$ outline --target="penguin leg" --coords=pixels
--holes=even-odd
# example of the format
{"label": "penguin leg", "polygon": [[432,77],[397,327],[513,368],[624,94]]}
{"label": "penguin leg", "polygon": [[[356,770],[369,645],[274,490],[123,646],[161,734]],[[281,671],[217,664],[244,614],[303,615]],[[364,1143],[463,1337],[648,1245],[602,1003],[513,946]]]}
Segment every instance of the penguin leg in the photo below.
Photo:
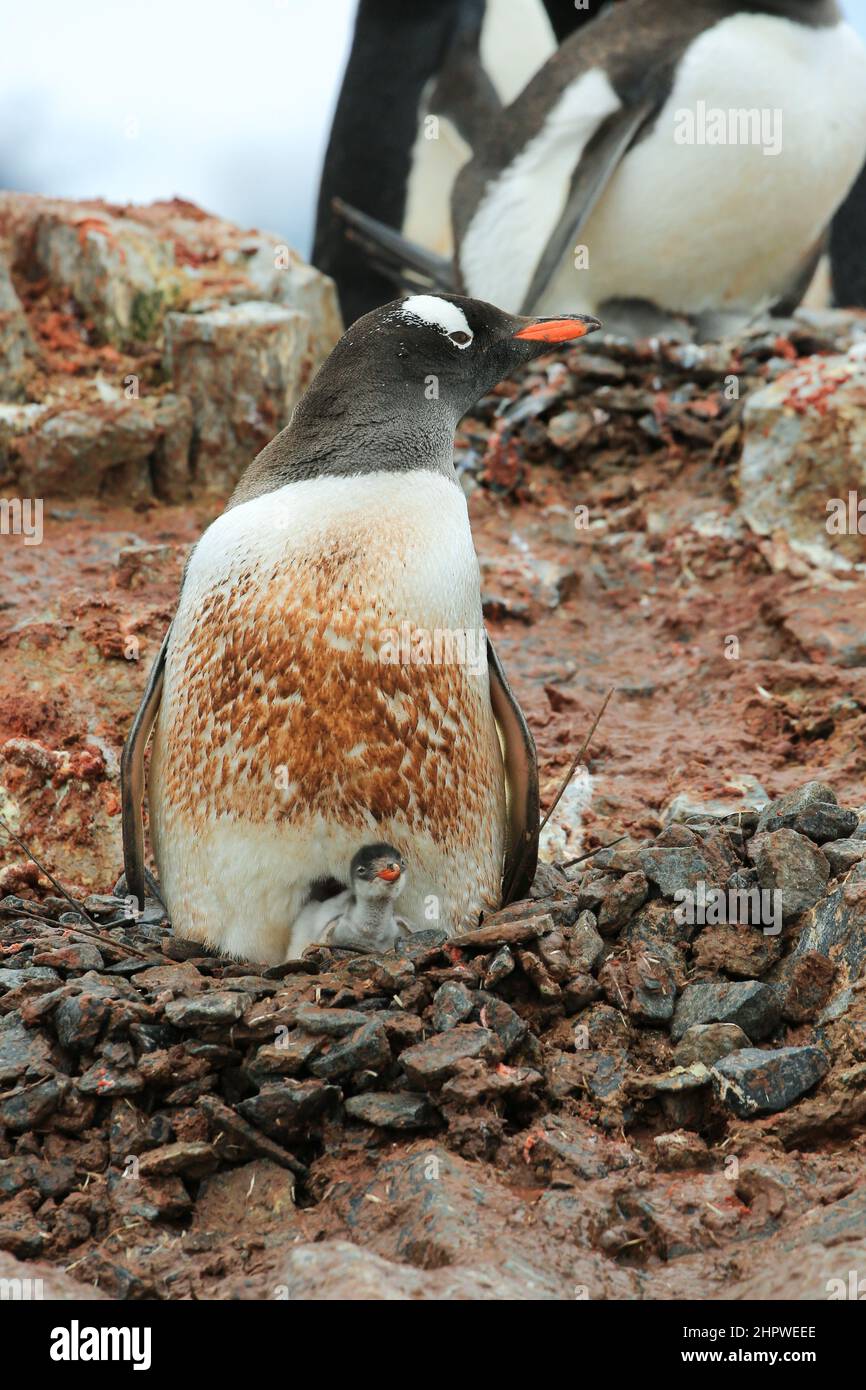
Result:
{"label": "penguin leg", "polygon": [[145,902],[146,872],[144,861],[144,836],[142,812],[145,787],[144,756],[147,743],[158,713],[162,695],[166,654],[171,629],[169,628],[152,668],[144,694],[123,749],[121,761],[122,834],[125,878],[128,891],[143,909]]}

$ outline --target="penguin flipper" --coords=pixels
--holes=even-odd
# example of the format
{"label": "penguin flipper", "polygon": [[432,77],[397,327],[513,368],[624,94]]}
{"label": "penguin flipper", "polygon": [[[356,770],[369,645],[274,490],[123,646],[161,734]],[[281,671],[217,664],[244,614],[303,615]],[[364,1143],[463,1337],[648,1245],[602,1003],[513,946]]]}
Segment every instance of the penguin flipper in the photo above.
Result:
{"label": "penguin flipper", "polygon": [[377,272],[390,280],[399,288],[414,292],[431,289],[447,292],[457,292],[458,287],[453,266],[449,260],[413,242],[382,222],[335,198],[331,201],[334,212],[345,223],[345,235],[363,248]]}
{"label": "penguin flipper", "polygon": [[145,749],[159,710],[162,694],[167,646],[171,629],[169,628],[151,670],[145,691],[122,752],[121,768],[122,840],[127,892],[134,897],[143,909],[145,903],[146,875],[144,860],[144,835],[142,813],[145,785],[144,762]]}
{"label": "penguin flipper", "polygon": [[562,212],[538,262],[520,309],[521,315],[531,314],[551,278],[563,261],[573,241],[593,210],[612,176],[642,127],[659,109],[657,98],[647,97],[642,103],[615,112],[603,123],[588,144],[573,174],[569,193]]}
{"label": "penguin flipper", "polygon": [[492,642],[488,634],[487,646],[491,699],[495,719],[503,737],[506,779],[508,795],[509,835],[503,875],[502,906],[527,895],[533,881],[537,865],[540,812],[537,755],[533,737],[516,697],[510,687]]}

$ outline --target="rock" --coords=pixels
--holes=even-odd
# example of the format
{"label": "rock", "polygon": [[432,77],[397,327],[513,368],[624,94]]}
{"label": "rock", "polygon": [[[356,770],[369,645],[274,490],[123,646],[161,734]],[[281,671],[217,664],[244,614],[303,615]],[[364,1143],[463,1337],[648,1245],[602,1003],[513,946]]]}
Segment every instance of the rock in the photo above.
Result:
{"label": "rock", "polygon": [[569,959],[579,972],[590,972],[604,954],[604,942],[597,930],[597,921],[593,913],[587,910],[582,910],[571,928],[565,930]]}
{"label": "rock", "polygon": [[562,998],[567,1015],[572,1015],[580,1011],[602,995],[602,989],[599,983],[591,974],[578,974],[564,984]]}
{"label": "rock", "polygon": [[866,956],[866,861],[855,866],[844,882],[825,898],[815,904],[804,920],[804,926],[794,952],[795,957],[815,950],[830,958],[840,971],[840,980],[843,985],[852,983],[861,977]]}
{"label": "rock", "polygon": [[[483,982],[487,988],[493,987],[512,974],[515,968],[515,963],[513,955],[507,946],[502,946],[493,955],[486,969]],[[866,853],[866,843],[864,843],[864,853]]]}
{"label": "rock", "polygon": [[265,1136],[254,1124],[247,1121],[229,1106],[213,1095],[203,1095],[199,1102],[199,1107],[206,1117],[210,1126],[213,1146],[220,1156],[231,1163],[257,1155],[301,1175],[306,1174],[306,1169],[294,1156],[286,1152],[282,1147]]}
{"label": "rock", "polygon": [[81,1095],[91,1095],[103,1098],[136,1094],[144,1089],[145,1084],[144,1079],[140,1072],[134,1068],[122,1069],[108,1065],[98,1060],[77,1079],[76,1086]]}
{"label": "rock", "polygon": [[367,1092],[348,1098],[345,1103],[346,1112],[354,1118],[376,1127],[401,1131],[425,1129],[437,1123],[438,1113],[424,1096],[411,1092],[399,1091],[395,1092]]}
{"label": "rock", "polygon": [[22,986],[34,986],[34,992],[46,992],[61,983],[61,979],[55,970],[45,967],[0,968],[0,994],[13,990],[20,990]]}
{"label": "rock", "polygon": [[59,1107],[70,1086],[69,1078],[57,1076],[38,1083],[9,1092],[0,1099],[0,1125],[16,1133],[41,1128],[51,1117]]}
{"label": "rock", "polygon": [[[844,569],[866,558],[866,538],[846,524],[840,527],[832,499],[847,507],[849,491],[861,484],[866,488],[866,423],[863,418],[863,364],[847,355],[806,357],[763,389],[749,393],[743,413],[745,436],[739,471],[740,512],[753,531],[765,537],[781,531],[793,549],[821,568]],[[811,401],[820,403],[820,409],[808,408]]]}
{"label": "rock", "polygon": [[604,890],[593,904],[599,932],[606,937],[614,936],[637,912],[646,900],[648,893],[647,875],[640,871],[626,873],[623,877],[604,880]]}
{"label": "rock", "polygon": [[425,1042],[416,1045],[401,1053],[399,1060],[411,1085],[423,1090],[438,1087],[455,1073],[457,1063],[464,1058],[478,1058],[498,1062],[502,1057],[502,1046],[496,1034],[490,1030],[475,1024],[462,1024]]}
{"label": "rock", "polygon": [[831,877],[837,877],[844,874],[857,863],[866,858],[866,840],[858,838],[842,838],[837,840],[827,841],[822,844],[822,852],[830,865]]}
{"label": "rock", "polygon": [[17,443],[19,486],[38,495],[66,496],[97,495],[108,487],[120,491],[130,502],[158,495],[167,500],[180,500],[188,495],[191,479],[188,458],[192,428],[190,404],[173,396],[100,403],[60,410],[34,422],[32,428]]}
{"label": "rock", "polygon": [[699,1135],[689,1130],[676,1130],[654,1136],[653,1145],[659,1166],[665,1169],[679,1171],[708,1165],[710,1156],[707,1144]]}
{"label": "rock", "polygon": [[598,980],[613,1007],[624,1008],[635,1021],[651,1024],[665,1023],[673,1017],[676,992],[673,952],[661,944],[654,948],[626,947],[625,954],[610,958],[599,972]]}
{"label": "rock", "polygon": [[11,402],[25,399],[30,372],[28,358],[35,350],[27,320],[11,279],[8,267],[0,255],[0,400]]}
{"label": "rock", "polygon": [[839,808],[834,791],[826,784],[816,781],[812,781],[770,803],[761,813],[757,827],[757,833],[771,832],[783,829],[792,829],[819,844],[852,835],[857,826],[857,813]]}
{"label": "rock", "polygon": [[506,1057],[510,1055],[528,1034],[528,1026],[525,1020],[506,1002],[484,991],[477,991],[474,996],[479,1009],[481,1026],[496,1034],[499,1039]]}
{"label": "rock", "polygon": [[503,556],[483,556],[481,560],[483,611],[486,617],[494,618],[501,617],[532,623],[545,613],[556,608],[577,590],[579,582],[576,568],[525,552],[510,552]]}
{"label": "rock", "polygon": [[799,1023],[816,1019],[831,996],[837,972],[834,964],[828,957],[816,951],[807,951],[789,958],[780,976],[778,987],[782,1016],[790,1022]]}
{"label": "rock", "polygon": [[762,889],[781,894],[782,920],[786,921],[815,904],[825,891],[830,874],[829,864],[822,852],[808,838],[791,829],[780,830],[758,834],[750,842],[749,853],[757,871],[759,885]]}
{"label": "rock", "polygon": [[18,1260],[11,1253],[0,1253],[0,1286],[18,1291],[10,1296],[26,1301],[41,1300],[78,1302],[99,1301],[106,1299],[106,1295],[91,1285],[76,1279],[59,1267],[50,1263]]}
{"label": "rock", "polygon": [[104,967],[104,960],[102,954],[96,946],[88,942],[79,942],[47,950],[34,952],[33,965],[58,969],[68,973],[91,970],[101,971]]}
{"label": "rock", "polygon": [[197,447],[197,473],[199,481],[217,492],[231,487],[246,466],[286,423],[308,380],[310,359],[310,321],[304,313],[265,302],[253,301],[196,314],[170,313],[165,318],[166,366],[177,392],[190,400]]}
{"label": "rock", "polygon": [[294,1018],[297,1026],[306,1033],[334,1038],[344,1037],[369,1021],[365,1014],[357,1010],[338,1008],[327,1009],[308,1004],[301,1004],[295,1011]]}
{"label": "rock", "polygon": [[678,1043],[694,1024],[718,1022],[737,1024],[752,1041],[758,1041],[772,1033],[780,1021],[780,1007],[777,992],[771,984],[750,981],[731,983],[696,982],[687,986],[678,1000],[671,1029],[672,1039]]}
{"label": "rock", "polygon": [[828,1070],[829,1063],[822,1050],[812,1045],[767,1051],[751,1048],[730,1054],[716,1063],[712,1070],[713,1080],[721,1100],[740,1118],[749,1118],[755,1115],[775,1113],[786,1109],[817,1084]]}
{"label": "rock", "polygon": [[528,1278],[525,1270],[514,1274],[494,1263],[415,1269],[405,1263],[393,1263],[366,1249],[342,1240],[328,1240],[320,1243],[295,1246],[289,1254],[283,1278],[288,1301],[421,1301],[520,1301],[558,1298],[560,1294],[545,1283]]}
{"label": "rock", "polygon": [[108,1190],[112,1206],[123,1221],[142,1220],[152,1223],[164,1220],[174,1221],[187,1215],[192,1207],[192,1201],[181,1179],[176,1176],[152,1177],[148,1178],[135,1176],[133,1168],[121,1174],[109,1173]]}
{"label": "rock", "polygon": [[173,1000],[166,1005],[165,1018],[176,1027],[183,1029],[193,1029],[205,1026],[224,1027],[239,1021],[252,1003],[251,997],[242,992],[226,990],[202,993],[188,999]]}
{"label": "rock", "polygon": [[532,1169],[549,1184],[577,1179],[588,1182],[606,1178],[609,1173],[642,1167],[642,1160],[630,1145],[604,1137],[584,1120],[572,1115],[558,1113],[544,1115],[531,1129],[524,1156]]}
{"label": "rock", "polygon": [[486,950],[505,945],[517,945],[535,940],[545,932],[553,930],[553,921],[549,914],[532,914],[524,916],[522,920],[509,920],[504,913],[490,916],[481,927],[455,934],[449,944],[458,949],[473,949]]}
{"label": "rock", "polygon": [[715,974],[723,973],[742,979],[752,979],[763,975],[781,956],[783,947],[781,935],[765,934],[758,926],[726,924],[705,927],[695,941],[693,960],[698,971]]}
{"label": "rock", "polygon": [[431,1017],[432,1026],[436,1032],[446,1031],[469,1019],[475,1007],[475,1003],[470,993],[463,984],[447,982],[439,988],[434,996]]}
{"label": "rock", "polygon": [[714,842],[706,841],[685,825],[671,825],[658,836],[651,847],[639,849],[637,856],[642,869],[648,879],[657,886],[663,897],[674,898],[677,893],[696,889],[699,883],[720,888],[736,868],[738,862],[719,835]]}
{"label": "rock", "polygon": [[294,1081],[288,1079],[280,1083],[267,1086],[256,1096],[240,1102],[238,1108],[242,1116],[273,1139],[282,1143],[306,1137],[310,1125],[319,1120],[339,1102],[340,1094],[338,1088],[324,1084],[322,1080]]}
{"label": "rock", "polygon": [[178,1142],[148,1150],[138,1160],[138,1173],[144,1177],[182,1176],[196,1179],[201,1178],[214,1171],[219,1161],[214,1148],[208,1143],[186,1143]]}
{"label": "rock", "polygon": [[26,1076],[30,1080],[46,1075],[54,1071],[51,1045],[43,1034],[24,1027],[14,1016],[10,1015],[4,1025],[0,1027],[0,1087]]}
{"label": "rock", "polygon": [[384,1027],[376,1018],[365,1023],[347,1036],[329,1044],[308,1066],[314,1076],[331,1080],[344,1077],[361,1070],[377,1074],[391,1062],[391,1050]]}
{"label": "rock", "polygon": [[729,1023],[694,1024],[685,1033],[674,1051],[674,1063],[680,1067],[687,1067],[699,1062],[709,1068],[718,1060],[732,1052],[748,1048],[750,1040],[739,1026]]}
{"label": "rock", "polygon": [[[543,1075],[532,1068],[511,1066],[501,1063],[494,1069],[475,1059],[463,1059],[457,1065],[454,1076],[443,1084],[440,1096],[441,1104],[475,1114],[479,1107],[492,1102],[517,1101],[525,1102],[535,1090],[543,1085]],[[449,1125],[453,1132],[453,1108],[449,1114]]]}
{"label": "rock", "polygon": [[308,1062],[318,1054],[323,1044],[321,1038],[298,1029],[286,1035],[283,1040],[275,1044],[259,1047],[253,1059],[245,1068],[257,1085],[277,1075],[293,1076],[298,1074]]}

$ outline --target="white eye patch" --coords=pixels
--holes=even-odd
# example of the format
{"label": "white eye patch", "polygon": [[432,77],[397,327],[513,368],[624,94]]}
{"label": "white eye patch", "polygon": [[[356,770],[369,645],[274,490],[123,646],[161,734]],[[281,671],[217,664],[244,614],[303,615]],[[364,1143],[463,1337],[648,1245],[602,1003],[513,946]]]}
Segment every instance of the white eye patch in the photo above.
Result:
{"label": "white eye patch", "polygon": [[471,345],[474,335],[462,310],[448,301],[433,295],[415,295],[406,299],[397,311],[400,316],[438,329],[451,339],[458,348],[463,349]]}

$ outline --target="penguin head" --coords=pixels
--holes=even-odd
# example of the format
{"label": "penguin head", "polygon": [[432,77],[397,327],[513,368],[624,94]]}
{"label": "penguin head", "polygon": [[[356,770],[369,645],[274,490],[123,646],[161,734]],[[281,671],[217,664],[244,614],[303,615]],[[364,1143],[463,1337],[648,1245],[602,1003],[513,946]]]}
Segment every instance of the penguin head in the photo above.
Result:
{"label": "penguin head", "polygon": [[544,318],[525,318],[506,313],[490,303],[459,295],[424,293],[388,303],[359,319],[347,332],[333,355],[352,355],[356,372],[367,371],[382,390],[397,388],[399,401],[409,408],[414,398],[434,406],[439,402],[458,420],[478,399],[519,366],[563,344],[571,344],[601,327],[599,320],[589,315],[575,314]]}
{"label": "penguin head", "polygon": [[406,862],[394,847],[386,843],[376,843],[365,846],[358,850],[351,861],[350,872],[352,887],[357,898],[371,901],[394,900],[401,894],[405,885]]}

